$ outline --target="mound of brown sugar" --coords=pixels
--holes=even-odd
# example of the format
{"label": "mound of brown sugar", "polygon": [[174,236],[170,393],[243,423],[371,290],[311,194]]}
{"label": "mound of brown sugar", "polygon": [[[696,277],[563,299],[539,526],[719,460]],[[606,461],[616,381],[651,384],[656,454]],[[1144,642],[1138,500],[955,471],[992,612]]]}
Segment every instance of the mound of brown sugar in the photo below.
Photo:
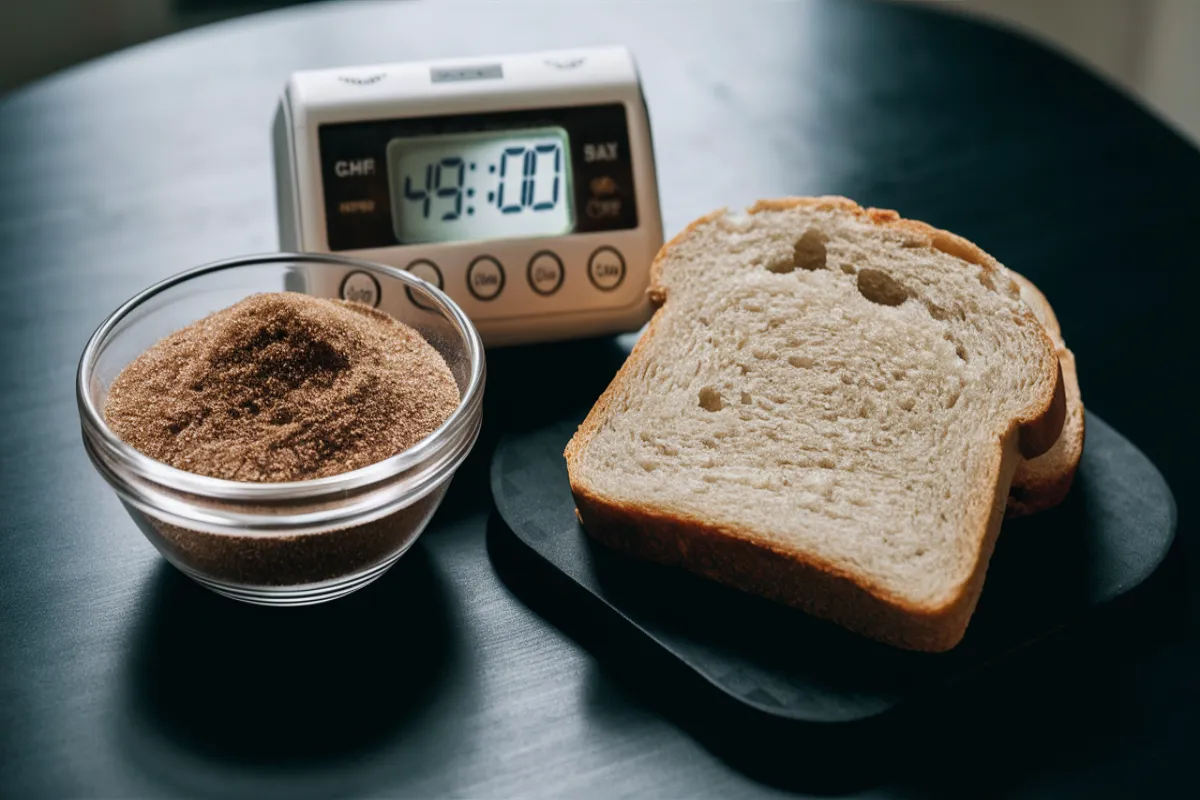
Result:
{"label": "mound of brown sugar", "polygon": [[368,306],[292,293],[257,294],[168,335],[128,365],[113,382],[105,408],[106,423],[126,442],[149,457],[193,473],[237,481],[274,482],[320,478],[367,466],[411,447],[442,424],[459,405],[458,387],[444,359],[417,331]]}

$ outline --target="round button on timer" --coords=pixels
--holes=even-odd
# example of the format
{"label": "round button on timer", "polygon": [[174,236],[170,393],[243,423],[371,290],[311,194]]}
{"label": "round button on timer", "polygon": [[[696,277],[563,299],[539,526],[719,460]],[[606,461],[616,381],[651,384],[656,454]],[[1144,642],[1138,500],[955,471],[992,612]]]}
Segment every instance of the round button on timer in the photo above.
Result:
{"label": "round button on timer", "polygon": [[488,301],[498,296],[505,286],[505,274],[500,262],[489,256],[479,256],[470,263],[467,272],[467,283],[469,291],[477,300]]}
{"label": "round button on timer", "polygon": [[[444,288],[443,277],[438,267],[432,261],[420,259],[409,264],[405,269],[413,275],[434,285],[440,290]],[[405,289],[409,299],[417,307],[428,310],[432,310],[425,304],[418,301],[409,289]]]}
{"label": "round button on timer", "polygon": [[596,287],[604,291],[610,291],[616,289],[622,282],[625,276],[626,270],[624,259],[616,249],[610,246],[603,246],[594,251],[589,259],[588,268],[588,274],[591,281]]}
{"label": "round button on timer", "polygon": [[533,255],[528,265],[527,278],[532,289],[537,293],[544,296],[552,295],[561,287],[564,277],[564,271],[562,262],[557,255],[549,251],[541,251]]}
{"label": "round button on timer", "polygon": [[346,275],[341,284],[339,294],[343,300],[355,302],[377,308],[381,295],[380,285],[375,277],[364,271],[353,271]]}

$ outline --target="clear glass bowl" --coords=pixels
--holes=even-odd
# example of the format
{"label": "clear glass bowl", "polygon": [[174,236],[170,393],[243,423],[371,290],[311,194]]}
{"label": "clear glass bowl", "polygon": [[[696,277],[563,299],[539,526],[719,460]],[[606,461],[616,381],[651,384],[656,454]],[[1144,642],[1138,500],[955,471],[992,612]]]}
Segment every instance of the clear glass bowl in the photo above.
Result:
{"label": "clear glass bowl", "polygon": [[[236,599],[265,605],[300,605],[322,602],[348,594],[378,578],[413,544],[439,505],[453,475],[474,444],[480,428],[485,372],[484,352],[479,335],[463,311],[440,290],[406,272],[366,262],[325,255],[275,254],[224,261],[192,269],[152,286],[118,308],[92,336],[83,352],[77,374],[77,396],[85,448],[98,471],[111,485],[140,529],[169,562],[207,588]],[[223,480],[182,471],[150,458],[124,443],[105,423],[103,411],[111,383],[128,363],[169,333],[255,293],[289,290],[336,298],[348,284],[370,294],[373,281],[382,309],[420,332],[443,355],[458,384],[461,402],[444,424],[412,448],[367,467],[320,479],[282,483],[252,483]]]}

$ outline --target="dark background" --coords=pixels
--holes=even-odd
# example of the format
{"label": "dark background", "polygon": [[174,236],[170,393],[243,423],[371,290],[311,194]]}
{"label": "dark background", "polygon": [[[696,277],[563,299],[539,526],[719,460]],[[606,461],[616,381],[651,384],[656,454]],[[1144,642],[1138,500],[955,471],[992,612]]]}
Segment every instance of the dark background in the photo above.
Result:
{"label": "dark background", "polygon": [[[1074,55],[1104,76],[1138,95],[1195,141],[1200,141],[1200,100],[1193,77],[1200,72],[1200,51],[1192,45],[1200,33],[1200,4],[1190,0],[942,0],[894,0],[933,6],[1014,27]],[[0,28],[0,92],[103,53],[193,27],[257,11],[298,4],[299,0],[30,0],[5,0]],[[336,0],[351,5],[355,0]]]}

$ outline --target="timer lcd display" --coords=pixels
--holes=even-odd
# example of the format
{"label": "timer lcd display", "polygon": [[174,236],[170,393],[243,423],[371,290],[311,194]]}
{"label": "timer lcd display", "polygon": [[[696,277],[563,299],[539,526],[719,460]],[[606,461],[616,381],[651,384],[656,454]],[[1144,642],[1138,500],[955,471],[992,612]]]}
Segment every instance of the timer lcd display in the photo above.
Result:
{"label": "timer lcd display", "polygon": [[547,127],[536,129],[396,138],[387,143],[387,156],[393,223],[397,239],[403,244],[565,235],[573,229],[568,135],[562,127]]}

